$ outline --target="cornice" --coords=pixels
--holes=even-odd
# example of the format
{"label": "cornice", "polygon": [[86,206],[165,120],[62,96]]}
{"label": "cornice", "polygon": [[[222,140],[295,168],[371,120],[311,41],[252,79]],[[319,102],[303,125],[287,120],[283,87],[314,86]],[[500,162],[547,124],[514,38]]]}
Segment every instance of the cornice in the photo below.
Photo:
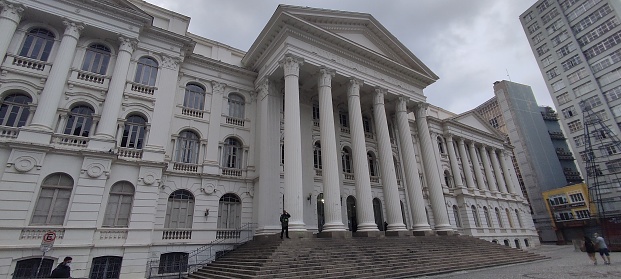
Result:
{"label": "cornice", "polygon": [[[124,8],[118,6],[110,5],[107,1],[87,0],[78,1],[72,0],[57,0],[80,8],[86,10],[96,13],[101,13],[102,11],[106,11],[105,15],[122,21],[135,23],[141,26],[147,25],[151,25],[154,18],[142,11],[136,7],[132,8],[128,7]],[[128,2],[125,2],[132,6],[134,6]]]}
{"label": "cornice", "polygon": [[257,77],[259,73],[243,68],[229,64],[210,58],[197,54],[192,54],[183,62],[190,64],[205,67],[217,71],[223,71],[229,74],[237,76],[253,78],[253,82]]}
{"label": "cornice", "polygon": [[140,35],[149,38],[160,40],[164,39],[168,43],[180,45],[183,51],[190,53],[193,51],[196,42],[190,38],[186,36],[180,35],[157,27],[151,26],[147,26]]}
{"label": "cornice", "polygon": [[449,125],[456,126],[471,133],[475,133],[481,135],[481,136],[490,137],[499,141],[504,144],[505,140],[504,138],[500,136],[495,133],[490,133],[476,129],[473,129],[472,127],[459,122],[452,119],[441,120],[433,118],[430,119],[432,119],[436,122],[442,125]]}

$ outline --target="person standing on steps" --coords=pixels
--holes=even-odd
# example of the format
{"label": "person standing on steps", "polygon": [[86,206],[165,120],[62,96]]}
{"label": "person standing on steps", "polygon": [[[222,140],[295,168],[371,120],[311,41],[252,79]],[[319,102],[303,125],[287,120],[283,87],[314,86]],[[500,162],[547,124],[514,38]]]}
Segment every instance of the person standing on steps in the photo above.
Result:
{"label": "person standing on steps", "polygon": [[585,236],[584,239],[584,245],[585,251],[588,255],[588,256],[595,266],[596,264],[597,266],[597,259],[595,253],[596,253],[596,249],[595,246],[592,241],[589,237]]}
{"label": "person standing on steps", "polygon": [[600,254],[600,255],[604,261],[604,264],[609,265],[610,265],[610,256],[608,248],[603,237],[600,236],[596,233],[593,234],[594,239],[594,243]]}
{"label": "person standing on steps", "polygon": [[289,238],[288,231],[288,226],[289,218],[291,217],[289,213],[285,210],[283,210],[283,212],[280,217],[281,226],[282,228],[280,238],[282,239],[283,237],[283,233],[287,232],[286,233],[286,238],[290,239]]}

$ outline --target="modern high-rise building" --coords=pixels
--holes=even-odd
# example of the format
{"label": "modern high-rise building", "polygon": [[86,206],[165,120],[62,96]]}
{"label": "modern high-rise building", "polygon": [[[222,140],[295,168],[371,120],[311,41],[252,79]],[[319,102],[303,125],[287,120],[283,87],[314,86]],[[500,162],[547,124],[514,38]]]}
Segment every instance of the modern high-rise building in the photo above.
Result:
{"label": "modern high-rise building", "polygon": [[495,96],[474,109],[478,113],[493,127],[500,131],[514,147],[514,163],[519,183],[525,197],[529,200],[532,216],[539,235],[542,241],[553,242],[558,240],[553,226],[553,222],[549,217],[542,194],[545,191],[562,187],[583,181],[578,174],[576,178],[577,169],[562,132],[555,113],[552,109],[538,106],[530,86],[504,80],[495,82],[493,88]]}
{"label": "modern high-rise building", "polygon": [[586,106],[617,136],[621,135],[619,124],[621,120],[621,0],[539,0],[519,17],[555,105],[561,116],[561,122],[574,152],[579,152],[578,163],[585,180],[591,174],[598,175],[598,184],[606,184],[598,198],[606,201],[599,209],[610,214],[621,214],[621,182],[617,178],[619,170],[617,166],[621,161],[621,149],[613,145],[603,147],[597,152],[606,152],[609,159],[607,162],[586,168],[585,138],[597,139],[605,131],[592,131],[591,137],[585,137],[584,130],[585,120],[582,106]]}

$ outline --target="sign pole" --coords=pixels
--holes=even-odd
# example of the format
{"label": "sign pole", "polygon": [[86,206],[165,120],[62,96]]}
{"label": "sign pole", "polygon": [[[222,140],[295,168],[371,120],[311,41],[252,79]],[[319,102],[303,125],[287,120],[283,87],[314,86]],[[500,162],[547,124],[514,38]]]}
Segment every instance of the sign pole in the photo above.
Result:
{"label": "sign pole", "polygon": [[39,278],[38,277],[42,264],[43,261],[46,253],[46,252],[44,249],[42,257],[38,266],[35,276],[35,278]]}

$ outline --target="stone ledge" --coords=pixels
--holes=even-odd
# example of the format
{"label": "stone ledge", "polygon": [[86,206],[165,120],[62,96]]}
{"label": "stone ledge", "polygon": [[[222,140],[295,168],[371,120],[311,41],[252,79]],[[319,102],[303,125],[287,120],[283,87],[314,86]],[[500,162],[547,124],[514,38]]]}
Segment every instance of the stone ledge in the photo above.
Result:
{"label": "stone ledge", "polygon": [[383,232],[379,231],[368,231],[366,232],[353,232],[352,235],[354,237],[365,237],[369,238],[374,237],[383,237],[385,236]]}
{"label": "stone ledge", "polygon": [[349,231],[332,231],[330,232],[321,232],[317,234],[317,238],[352,238],[352,233]]}

